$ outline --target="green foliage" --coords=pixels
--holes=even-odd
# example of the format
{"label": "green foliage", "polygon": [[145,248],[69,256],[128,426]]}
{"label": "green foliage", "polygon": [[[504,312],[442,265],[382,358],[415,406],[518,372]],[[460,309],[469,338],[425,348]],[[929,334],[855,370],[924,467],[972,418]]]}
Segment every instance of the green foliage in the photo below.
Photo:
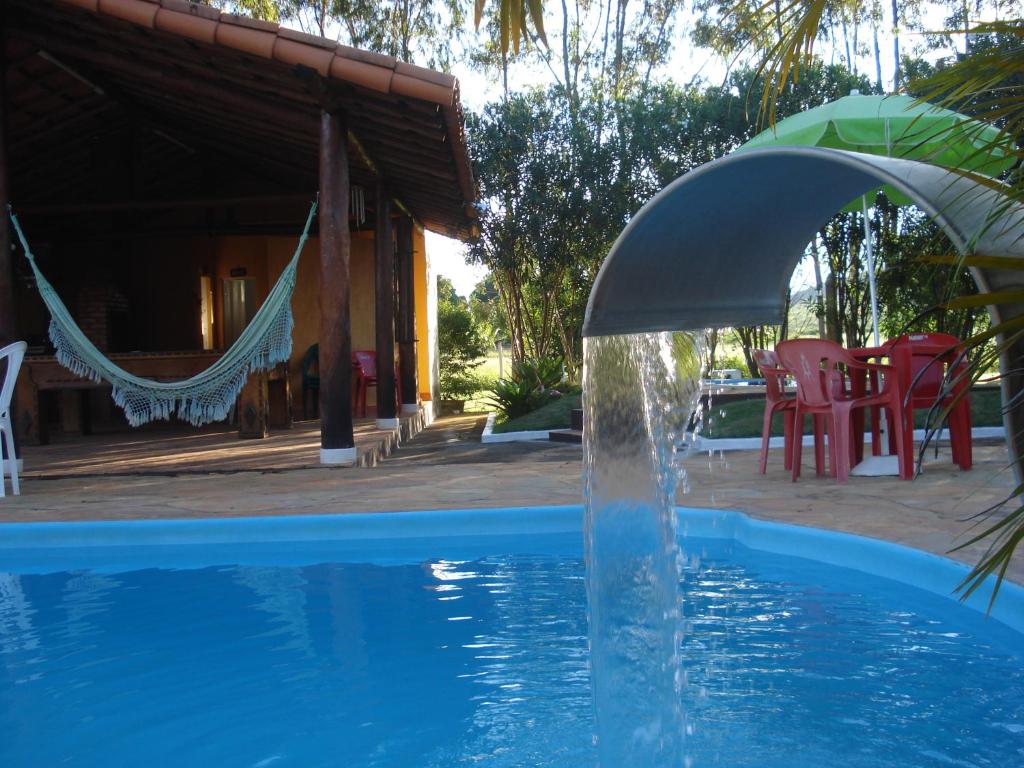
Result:
{"label": "green foliage", "polygon": [[977,294],[977,287],[968,270],[955,263],[936,263],[927,258],[951,256],[956,250],[941,230],[922,213],[908,210],[900,236],[887,239],[880,250],[884,263],[878,275],[879,303],[887,309],[881,316],[880,323],[883,337],[894,337],[908,331],[937,331],[965,339],[988,327],[988,314],[984,307],[953,309],[947,304],[953,297]]}
{"label": "green foliage", "polygon": [[508,327],[494,275],[489,273],[484,280],[476,285],[469,298],[470,309],[482,331],[491,339],[508,341]]}
{"label": "green foliage", "polygon": [[498,412],[498,419],[503,422],[523,416],[535,410],[549,399],[548,395],[529,381],[511,377],[498,380],[493,386],[488,404]]}
{"label": "green foliage", "polygon": [[514,363],[507,378],[498,380],[492,389],[489,404],[497,410],[501,422],[520,417],[535,410],[555,398],[562,397],[563,391],[557,388],[562,378],[562,362],[557,359],[527,359]]}
{"label": "green foliage", "polygon": [[[541,41],[546,43],[543,15],[543,2],[539,0],[492,0],[490,5],[499,34],[499,43],[502,54],[508,56],[510,45],[518,54],[521,42],[527,46],[534,35],[529,26],[532,21],[536,36]],[[474,0],[474,24],[479,30],[485,9],[489,6],[485,0]]]}
{"label": "green foliage", "polygon": [[[633,213],[674,178],[733,150],[757,132],[756,118],[748,111],[744,94],[758,86],[754,71],[736,70],[724,86],[682,88],[670,83],[648,83],[611,103],[599,87],[581,91],[575,100],[559,87],[512,95],[467,118],[476,173],[486,207],[481,217],[482,236],[471,246],[470,258],[488,267],[500,300],[500,314],[516,359],[562,356],[570,378],[576,379],[582,360],[581,328],[591,285],[612,244]],[[788,115],[846,94],[853,88],[871,91],[871,83],[839,67],[814,64],[798,87],[787,90],[779,111]]]}
{"label": "green foliage", "polygon": [[512,377],[516,379],[530,384],[536,388],[542,390],[554,389],[562,382],[563,370],[561,358],[545,358],[543,359],[528,359],[515,362],[512,368],[513,373]]}
{"label": "green foliage", "polygon": [[482,383],[475,370],[482,362],[488,350],[488,344],[482,335],[466,301],[456,294],[454,288],[446,278],[440,277],[438,288],[438,335],[439,357],[439,383],[442,399],[466,399],[480,390]]}
{"label": "green foliage", "polygon": [[413,62],[436,69],[449,70],[452,62],[452,43],[460,38],[465,21],[463,0],[333,0],[333,14],[347,29],[350,45],[394,56],[402,61]]}
{"label": "green foliage", "polygon": [[439,387],[442,400],[468,400],[487,386],[485,382],[471,371],[466,369],[457,369],[443,372],[439,376]]}
{"label": "green foliage", "polygon": [[727,369],[732,368],[734,369],[745,370],[747,366],[745,359],[741,356],[732,355],[730,356],[718,356],[715,361],[714,369]]}

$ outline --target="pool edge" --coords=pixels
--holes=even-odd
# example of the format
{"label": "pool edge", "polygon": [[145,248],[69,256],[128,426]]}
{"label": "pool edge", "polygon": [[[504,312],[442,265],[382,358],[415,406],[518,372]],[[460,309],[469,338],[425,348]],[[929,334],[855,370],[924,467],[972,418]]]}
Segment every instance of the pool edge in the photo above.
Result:
{"label": "pool edge", "polygon": [[[65,522],[13,522],[0,525],[0,571],[4,552],[24,549],[158,545],[273,543],[279,541],[347,540],[449,536],[544,534],[582,531],[582,505],[561,505],[557,506],[430,510],[284,516]],[[759,519],[741,511],[678,507],[680,534],[706,538],[731,539],[753,550],[808,559],[885,578],[957,601],[954,589],[971,570],[967,564],[902,544],[852,533]],[[1024,635],[1024,586],[1004,581],[990,614],[993,619]],[[967,607],[985,613],[993,580],[990,576],[985,586],[964,602]]]}

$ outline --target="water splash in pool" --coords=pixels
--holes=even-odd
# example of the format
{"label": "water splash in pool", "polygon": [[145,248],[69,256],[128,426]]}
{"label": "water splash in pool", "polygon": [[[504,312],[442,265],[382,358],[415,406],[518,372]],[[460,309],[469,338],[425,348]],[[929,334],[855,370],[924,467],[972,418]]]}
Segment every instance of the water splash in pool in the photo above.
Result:
{"label": "water splash in pool", "polygon": [[684,714],[682,710],[680,649],[682,626],[679,584],[682,558],[677,538],[674,499],[680,471],[675,455],[700,392],[700,352],[702,332],[585,338],[584,395],[585,417],[584,471],[585,483],[585,537],[591,662],[600,762],[604,768],[673,768],[684,765]]}

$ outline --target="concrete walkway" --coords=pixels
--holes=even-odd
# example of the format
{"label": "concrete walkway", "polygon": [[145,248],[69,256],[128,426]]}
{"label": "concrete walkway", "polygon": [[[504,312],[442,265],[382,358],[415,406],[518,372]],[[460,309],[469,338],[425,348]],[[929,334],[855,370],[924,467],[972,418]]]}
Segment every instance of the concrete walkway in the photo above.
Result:
{"label": "concrete walkway", "polygon": [[[228,474],[132,474],[125,476],[91,474],[47,480],[30,477],[24,481],[22,497],[0,500],[0,521],[100,520],[253,515],[309,514],[582,503],[580,446],[551,443],[514,443],[483,445],[476,441],[484,419],[472,415],[441,419],[373,468],[311,468],[238,471]],[[686,459],[690,492],[678,495],[680,505],[736,509],[756,517],[851,532],[902,543],[944,555],[967,531],[966,519],[1005,497],[1012,489],[1012,476],[1007,468],[1005,447],[998,445],[975,446],[975,468],[965,474],[951,464],[946,450],[926,462],[924,474],[911,483],[892,478],[852,478],[847,486],[839,486],[830,478],[816,478],[808,466],[798,484],[782,469],[781,452],[773,450],[765,477],[756,473],[757,452],[747,451]],[[952,556],[973,564],[983,550],[977,546]],[[1024,551],[1010,570],[1015,581],[1024,582]]]}

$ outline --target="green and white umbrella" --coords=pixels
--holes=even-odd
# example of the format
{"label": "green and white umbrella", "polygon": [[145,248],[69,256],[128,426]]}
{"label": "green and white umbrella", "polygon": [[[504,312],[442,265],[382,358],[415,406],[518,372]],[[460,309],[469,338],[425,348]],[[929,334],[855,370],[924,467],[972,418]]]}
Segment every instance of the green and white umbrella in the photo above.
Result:
{"label": "green and white umbrella", "polygon": [[[738,151],[766,147],[789,146],[816,146],[913,160],[994,177],[1011,167],[1016,159],[1010,137],[991,126],[959,113],[899,95],[886,96],[862,95],[853,90],[850,95],[784,119],[741,146]],[[865,194],[856,206],[863,210],[874,341],[879,344],[877,301],[873,252],[867,215],[868,202]],[[894,189],[882,187],[888,198],[897,205],[909,204],[909,200]]]}

